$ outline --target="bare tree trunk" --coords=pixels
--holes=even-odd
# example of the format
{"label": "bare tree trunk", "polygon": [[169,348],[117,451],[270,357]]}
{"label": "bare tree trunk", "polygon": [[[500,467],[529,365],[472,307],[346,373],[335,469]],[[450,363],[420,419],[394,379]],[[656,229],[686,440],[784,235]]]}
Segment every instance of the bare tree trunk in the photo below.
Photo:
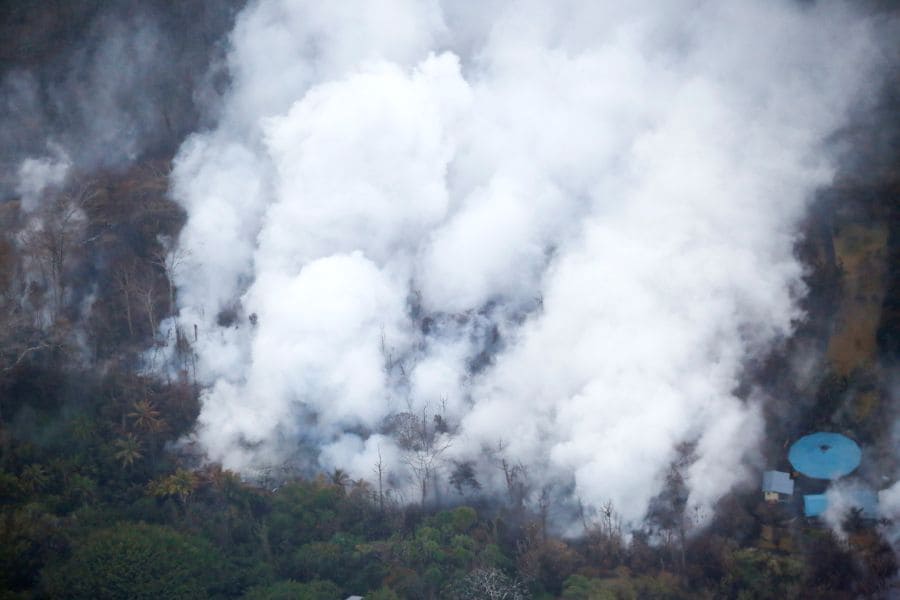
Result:
{"label": "bare tree trunk", "polygon": [[151,283],[148,283],[148,287],[144,291],[144,300],[148,319],[150,328],[151,337],[155,338],[156,334],[156,323],[153,298],[153,294],[154,290]]}
{"label": "bare tree trunk", "polygon": [[128,327],[130,337],[134,337],[134,329],[130,301],[128,294],[126,294],[125,305],[126,319]]}
{"label": "bare tree trunk", "polygon": [[541,530],[542,540],[547,541],[547,529],[549,509],[550,502],[549,489],[547,486],[543,486],[539,499],[539,510],[541,525]]}
{"label": "bare tree trunk", "polygon": [[117,274],[117,278],[120,290],[123,296],[126,320],[130,337],[134,338],[134,326],[131,308],[131,273],[128,267],[122,266]]}
{"label": "bare tree trunk", "polygon": [[379,510],[382,514],[384,511],[384,504],[383,481],[383,461],[379,445],[377,448],[378,457],[378,461],[375,468],[378,481],[378,494]]}

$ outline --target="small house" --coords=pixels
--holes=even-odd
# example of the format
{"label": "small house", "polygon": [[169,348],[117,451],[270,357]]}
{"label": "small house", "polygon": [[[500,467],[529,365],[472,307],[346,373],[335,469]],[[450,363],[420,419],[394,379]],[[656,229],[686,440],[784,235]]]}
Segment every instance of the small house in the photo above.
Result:
{"label": "small house", "polygon": [[[872,490],[853,490],[848,493],[845,500],[848,507],[860,511],[860,516],[864,519],[878,519],[878,501],[877,496]],[[804,505],[804,516],[809,517],[821,517],[828,509],[830,503],[826,494],[810,494],[803,497]]]}
{"label": "small house", "polygon": [[779,471],[772,470],[763,473],[762,488],[766,502],[777,502],[785,499],[793,495],[794,489],[794,482],[788,473]]}
{"label": "small house", "polygon": [[824,494],[809,494],[803,496],[804,512],[804,516],[809,517],[817,517],[822,515],[827,509],[828,505],[827,496]]}

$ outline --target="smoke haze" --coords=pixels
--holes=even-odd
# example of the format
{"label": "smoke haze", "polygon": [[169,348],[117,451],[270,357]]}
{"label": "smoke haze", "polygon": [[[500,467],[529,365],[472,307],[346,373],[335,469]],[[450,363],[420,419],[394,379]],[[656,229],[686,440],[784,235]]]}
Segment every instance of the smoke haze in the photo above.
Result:
{"label": "smoke haze", "polygon": [[70,0],[50,10],[41,10],[41,1],[23,0],[0,7],[0,36],[6,41],[0,55],[0,201],[19,195],[32,204],[41,188],[60,184],[68,169],[88,173],[100,169],[121,169],[141,159],[172,152],[181,139],[201,123],[201,107],[215,107],[216,87],[222,84],[221,74],[215,67],[222,53],[216,49],[233,21],[235,0],[213,3],[190,1],[175,4],[153,0],[141,3]]}
{"label": "smoke haze", "polygon": [[210,459],[247,473],[287,461],[309,470],[343,469],[369,479],[381,459],[398,489],[414,499],[414,476],[392,424],[400,413],[442,418],[433,443],[442,464],[472,460],[479,480],[491,491],[503,488],[500,459],[525,465],[534,490],[548,486],[596,508],[609,500],[627,523],[639,522],[685,444],[696,457],[686,471],[690,505],[702,518],[756,460],[763,424],[757,391],[736,395],[745,365],[788,337],[800,319],[803,267],[793,252],[797,227],[816,189],[830,182],[834,169],[824,142],[866,98],[882,61],[874,24],[846,3],[718,2],[490,2],[476,10],[451,2],[316,3],[264,0],[251,3],[237,18],[226,60],[231,87],[211,115],[218,125],[186,139],[174,161],[173,194],[189,215],[179,242],[179,325],[189,332],[196,326],[197,377],[206,387],[195,437]]}

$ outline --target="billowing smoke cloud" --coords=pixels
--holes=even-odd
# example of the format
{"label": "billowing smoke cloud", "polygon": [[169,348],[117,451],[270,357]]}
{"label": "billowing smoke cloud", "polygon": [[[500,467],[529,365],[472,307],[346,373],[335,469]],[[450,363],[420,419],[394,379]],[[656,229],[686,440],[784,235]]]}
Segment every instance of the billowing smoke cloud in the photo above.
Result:
{"label": "billowing smoke cloud", "polygon": [[440,418],[427,443],[440,460],[473,461],[478,478],[489,487],[501,485],[500,458],[526,466],[531,484],[565,490],[592,507],[610,500],[628,523],[641,519],[681,446],[696,456],[687,473],[691,506],[703,512],[743,476],[763,429],[757,401],[735,395],[745,363],[788,336],[799,318],[803,268],[793,254],[796,226],[815,190],[830,181],[832,166],[823,153],[823,140],[841,125],[877,66],[878,48],[870,23],[844,3],[726,2],[491,2],[475,10],[453,2],[322,3],[261,0],[239,15],[226,64],[233,82],[214,130],[192,136],[180,149],[173,174],[173,194],[190,215],[180,240],[179,323],[196,341],[198,379],[207,386],[196,436],[211,459],[248,472],[289,459],[315,469],[345,468],[352,476],[370,478],[379,455],[401,488],[415,473],[396,427],[398,413]]}

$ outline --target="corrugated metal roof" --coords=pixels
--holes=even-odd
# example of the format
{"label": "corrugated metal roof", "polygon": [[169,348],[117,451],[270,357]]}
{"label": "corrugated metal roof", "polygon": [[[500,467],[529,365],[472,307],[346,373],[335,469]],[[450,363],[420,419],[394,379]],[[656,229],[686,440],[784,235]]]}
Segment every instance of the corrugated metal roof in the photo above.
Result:
{"label": "corrugated metal roof", "polygon": [[861,490],[853,494],[853,505],[857,508],[861,509],[863,518],[875,519],[878,518],[879,511],[877,494],[873,491],[869,490]]}
{"label": "corrugated metal roof", "polygon": [[[862,489],[864,490],[851,490],[844,493],[844,497],[849,507],[857,509],[861,511],[861,517],[868,519],[876,519],[878,516],[878,501],[877,496],[874,491]],[[816,517],[820,516],[828,509],[829,503],[827,496],[824,494],[804,495],[804,515],[808,517]]]}
{"label": "corrugated metal roof", "polygon": [[827,497],[823,494],[812,494],[803,496],[804,506],[804,515],[808,517],[816,517],[821,515],[827,510],[828,504]]}
{"label": "corrugated metal roof", "polygon": [[787,495],[792,495],[794,490],[794,482],[788,473],[773,470],[764,472],[763,477],[762,488],[763,492],[774,492]]}

